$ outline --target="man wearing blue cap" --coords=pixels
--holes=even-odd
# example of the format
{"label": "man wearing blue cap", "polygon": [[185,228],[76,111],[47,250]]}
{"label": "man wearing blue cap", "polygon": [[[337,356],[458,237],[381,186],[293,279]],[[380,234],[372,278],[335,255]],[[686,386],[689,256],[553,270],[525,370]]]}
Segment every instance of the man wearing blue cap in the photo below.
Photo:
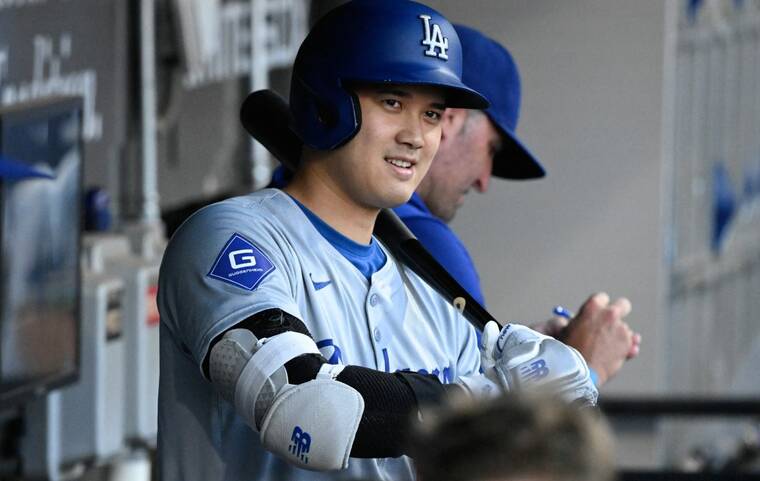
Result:
{"label": "man wearing blue cap", "polygon": [[[483,110],[447,109],[442,122],[443,131],[439,150],[429,171],[408,203],[394,210],[426,247],[476,300],[484,304],[478,273],[465,247],[448,225],[464,202],[465,194],[472,188],[484,194],[487,190],[491,176],[518,180],[542,178],[545,174],[544,168],[515,135],[521,95],[519,74],[515,63],[508,51],[498,43],[469,27],[457,25],[456,29],[461,41],[463,52],[463,81],[485,95],[490,100],[490,106]],[[639,338],[622,319],[628,312],[630,305],[627,299],[610,300],[606,294],[599,293],[587,299],[572,322],[557,317],[545,326],[548,333],[560,338],[580,351],[597,374],[598,384],[603,384],[622,367],[624,360],[638,355]]]}

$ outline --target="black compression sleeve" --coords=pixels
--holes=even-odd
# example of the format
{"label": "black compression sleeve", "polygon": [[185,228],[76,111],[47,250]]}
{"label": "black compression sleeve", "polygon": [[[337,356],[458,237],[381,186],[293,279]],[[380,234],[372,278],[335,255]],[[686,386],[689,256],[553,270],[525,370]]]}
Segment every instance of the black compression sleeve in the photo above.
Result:
{"label": "black compression sleeve", "polygon": [[[366,405],[351,452],[352,457],[366,458],[395,457],[405,454],[406,440],[411,428],[418,418],[417,411],[421,412],[423,418],[428,407],[438,405],[446,394],[445,386],[434,376],[408,372],[387,373],[359,366],[348,366],[338,375],[337,380],[354,388],[361,394]],[[298,384],[314,379],[321,366],[326,361],[321,356],[311,355],[304,355],[289,361],[286,366],[291,384]]]}
{"label": "black compression sleeve", "polygon": [[336,379],[360,391],[365,403],[365,408],[351,452],[352,457],[366,458],[395,457],[403,455],[406,440],[415,420],[417,405],[413,392],[400,376],[357,366],[347,366]]}
{"label": "black compression sleeve", "polygon": [[442,400],[447,394],[453,386],[442,384],[436,376],[430,375],[421,375],[416,373],[405,371],[401,371],[396,374],[410,387],[413,392],[416,400],[420,417],[424,420],[428,411],[440,405]]}

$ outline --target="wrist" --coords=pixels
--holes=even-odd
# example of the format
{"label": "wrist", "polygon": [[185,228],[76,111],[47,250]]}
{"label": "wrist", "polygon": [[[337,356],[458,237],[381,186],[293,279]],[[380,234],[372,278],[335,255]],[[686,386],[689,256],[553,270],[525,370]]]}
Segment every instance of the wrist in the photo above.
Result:
{"label": "wrist", "polygon": [[457,379],[455,384],[464,391],[468,396],[476,399],[483,398],[491,398],[500,395],[502,391],[501,387],[495,382],[491,380],[483,374],[473,374],[468,376],[462,376]]}

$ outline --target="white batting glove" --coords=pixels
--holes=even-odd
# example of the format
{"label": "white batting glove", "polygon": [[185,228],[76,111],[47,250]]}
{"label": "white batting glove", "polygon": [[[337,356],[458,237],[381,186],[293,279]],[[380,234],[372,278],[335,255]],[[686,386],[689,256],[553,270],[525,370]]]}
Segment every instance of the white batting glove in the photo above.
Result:
{"label": "white batting glove", "polygon": [[589,368],[581,355],[573,348],[520,324],[507,324],[500,332],[496,323],[492,321],[485,325],[482,338],[481,364],[485,377],[497,383],[506,391],[529,388],[547,388],[570,402],[580,400],[588,404],[595,405],[598,397],[598,392],[592,381]]}

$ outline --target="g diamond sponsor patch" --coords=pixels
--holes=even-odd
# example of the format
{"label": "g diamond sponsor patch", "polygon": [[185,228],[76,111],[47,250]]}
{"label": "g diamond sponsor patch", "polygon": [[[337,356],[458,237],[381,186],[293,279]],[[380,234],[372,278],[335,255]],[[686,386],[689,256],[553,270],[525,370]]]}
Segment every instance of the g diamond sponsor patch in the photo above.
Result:
{"label": "g diamond sponsor patch", "polygon": [[239,234],[235,233],[228,241],[217,258],[208,276],[250,291],[254,290],[268,274],[272,272],[275,268],[271,262],[256,246]]}

